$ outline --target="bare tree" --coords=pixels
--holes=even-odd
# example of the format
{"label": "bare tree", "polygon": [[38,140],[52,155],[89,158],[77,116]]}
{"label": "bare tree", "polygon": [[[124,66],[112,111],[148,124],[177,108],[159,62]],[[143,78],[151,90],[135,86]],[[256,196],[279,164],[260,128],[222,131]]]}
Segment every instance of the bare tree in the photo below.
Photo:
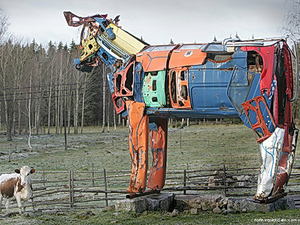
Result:
{"label": "bare tree", "polygon": [[293,39],[298,40],[300,37],[300,0],[290,0],[285,2],[290,5],[290,10],[286,13],[285,17],[285,21],[286,21],[285,25],[283,28],[287,33],[293,37]]}
{"label": "bare tree", "polygon": [[5,119],[7,132],[7,139],[8,141],[12,140],[12,116],[13,108],[12,99],[12,95],[10,92],[11,90],[12,80],[9,78],[10,66],[12,60],[13,54],[12,55],[13,49],[13,44],[11,40],[8,41],[8,42],[0,46],[0,72],[1,86],[4,104]]}
{"label": "bare tree", "polygon": [[3,44],[5,40],[7,35],[9,35],[8,33],[8,29],[9,23],[7,17],[2,14],[2,10],[0,8],[0,44]]}
{"label": "bare tree", "polygon": [[48,102],[47,107],[47,115],[48,121],[47,119],[48,134],[52,133],[51,132],[51,127],[52,109],[52,103],[54,88],[54,68],[55,66],[52,60],[55,54],[55,47],[52,43],[51,40],[48,45],[47,59],[46,62],[47,67],[44,73],[48,75],[45,77],[45,81],[47,85],[48,93],[47,98]]}
{"label": "bare tree", "polygon": [[74,82],[75,80],[75,88],[74,105],[74,134],[78,134],[78,123],[79,107],[79,100],[80,90],[80,86],[79,84],[81,73],[78,71],[74,73],[75,77]]}
{"label": "bare tree", "polygon": [[106,66],[102,65],[102,70],[103,68],[102,73],[103,78],[102,82],[103,80],[102,86],[103,90],[102,91],[102,98],[103,102],[102,100],[103,106],[103,113],[102,128],[102,132],[106,131],[105,130],[106,116],[106,74],[105,67]]}

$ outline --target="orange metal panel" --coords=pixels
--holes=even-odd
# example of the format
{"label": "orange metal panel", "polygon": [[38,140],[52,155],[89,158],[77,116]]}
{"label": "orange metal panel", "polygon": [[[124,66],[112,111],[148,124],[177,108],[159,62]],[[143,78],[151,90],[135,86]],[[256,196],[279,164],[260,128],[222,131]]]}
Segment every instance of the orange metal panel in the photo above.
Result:
{"label": "orange metal panel", "polygon": [[192,109],[191,105],[189,92],[188,83],[188,69],[186,68],[178,68],[170,70],[169,75],[169,92],[172,106],[173,108]]}
{"label": "orange metal panel", "polygon": [[170,51],[157,51],[153,52],[142,52],[137,54],[136,57],[136,61],[142,63],[144,71],[147,72],[164,70],[166,69],[168,57]]}
{"label": "orange metal panel", "polygon": [[148,188],[155,189],[162,189],[165,183],[166,167],[167,151],[167,147],[168,119],[164,119],[158,118],[160,119],[156,119],[157,130],[150,129],[149,131],[150,147],[152,152],[153,160],[149,175],[148,184]]}
{"label": "orange metal panel", "polygon": [[141,193],[145,191],[146,187],[147,166],[148,162],[148,116],[144,114],[145,107],[145,103],[138,102],[126,100],[126,106],[128,114],[129,134],[129,147],[131,158],[131,176],[129,186],[126,192],[135,193]]}
{"label": "orange metal panel", "polygon": [[177,49],[173,51],[171,57],[170,56],[169,68],[172,69],[172,68],[186,66],[203,64],[205,61],[207,54],[208,53],[203,52],[199,49],[189,49],[177,50]]}

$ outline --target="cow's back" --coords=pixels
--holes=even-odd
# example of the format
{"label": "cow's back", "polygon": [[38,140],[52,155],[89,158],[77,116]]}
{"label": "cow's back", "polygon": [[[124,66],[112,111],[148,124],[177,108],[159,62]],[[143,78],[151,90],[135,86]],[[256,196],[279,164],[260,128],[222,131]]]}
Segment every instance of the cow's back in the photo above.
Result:
{"label": "cow's back", "polygon": [[4,174],[0,176],[0,192],[2,196],[6,198],[10,198],[14,196],[14,193],[15,185],[19,176],[18,174]]}

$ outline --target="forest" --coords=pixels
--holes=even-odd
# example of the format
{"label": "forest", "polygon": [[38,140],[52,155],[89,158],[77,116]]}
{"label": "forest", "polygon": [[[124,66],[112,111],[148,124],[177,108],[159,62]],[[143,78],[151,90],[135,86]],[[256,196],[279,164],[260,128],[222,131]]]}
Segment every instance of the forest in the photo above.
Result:
{"label": "forest", "polygon": [[[73,40],[72,44],[54,43],[50,40],[46,48],[33,40],[30,43],[20,40],[8,32],[9,20],[0,12],[0,130],[4,130],[8,140],[12,140],[14,135],[29,134],[49,134],[54,132],[58,134],[65,132],[69,133],[74,132],[75,133],[83,132],[84,126],[98,126],[102,132],[110,126],[115,128],[118,124],[125,123],[120,116],[116,115],[107,82],[106,76],[109,72],[103,64],[97,67],[90,73],[85,73],[77,71],[73,65],[73,60],[79,54],[78,47]],[[298,40],[299,27],[298,23],[292,23],[299,17],[299,13],[296,9],[294,14],[289,13],[286,19],[288,26],[284,29],[288,33],[294,35],[294,38]],[[299,117],[299,99],[294,104],[294,114],[297,121]],[[299,0],[297,4],[297,8],[299,8]]]}
{"label": "forest", "polygon": [[[73,132],[75,133],[82,132],[85,125],[102,126],[110,124],[116,126],[117,119],[106,80],[107,71],[103,64],[90,73],[84,73],[77,71],[73,65],[73,59],[77,56],[78,46],[73,42],[68,46],[61,43],[55,43],[49,42],[46,48],[34,41],[30,43],[25,43],[21,40],[19,40],[12,34],[7,35],[8,20],[2,15],[0,21],[0,125],[0,129],[6,130],[7,139],[11,140],[13,135],[26,133],[35,134],[50,134],[54,130],[49,128],[55,127],[54,132],[58,134],[62,133],[65,128],[68,133]],[[120,123],[120,116],[117,121]]]}

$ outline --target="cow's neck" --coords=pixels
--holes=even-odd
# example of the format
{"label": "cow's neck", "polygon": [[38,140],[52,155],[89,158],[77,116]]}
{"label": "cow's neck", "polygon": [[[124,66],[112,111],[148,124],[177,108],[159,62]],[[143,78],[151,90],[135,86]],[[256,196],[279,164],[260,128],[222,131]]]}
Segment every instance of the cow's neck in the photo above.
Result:
{"label": "cow's neck", "polygon": [[19,193],[20,194],[22,199],[26,201],[30,196],[31,198],[31,184],[29,184],[30,182],[25,185],[21,185],[21,181],[20,176],[17,180],[17,193]]}
{"label": "cow's neck", "polygon": [[26,186],[22,185],[21,184],[21,179],[19,176],[17,179],[17,192],[21,192],[24,188]]}

